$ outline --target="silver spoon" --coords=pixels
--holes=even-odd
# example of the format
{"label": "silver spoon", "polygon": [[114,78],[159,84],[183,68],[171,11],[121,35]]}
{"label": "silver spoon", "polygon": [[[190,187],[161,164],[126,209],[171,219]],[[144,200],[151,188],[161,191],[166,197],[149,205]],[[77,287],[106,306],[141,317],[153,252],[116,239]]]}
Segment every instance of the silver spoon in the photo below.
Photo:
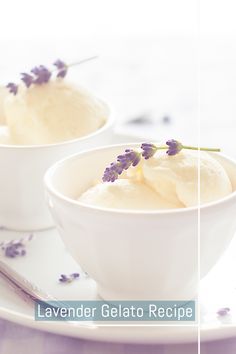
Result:
{"label": "silver spoon", "polygon": [[28,303],[32,303],[41,302],[46,303],[51,301],[56,302],[55,307],[66,307],[66,304],[64,304],[41,289],[34,284],[29,281],[24,277],[4,262],[0,260],[0,275],[21,298]]}

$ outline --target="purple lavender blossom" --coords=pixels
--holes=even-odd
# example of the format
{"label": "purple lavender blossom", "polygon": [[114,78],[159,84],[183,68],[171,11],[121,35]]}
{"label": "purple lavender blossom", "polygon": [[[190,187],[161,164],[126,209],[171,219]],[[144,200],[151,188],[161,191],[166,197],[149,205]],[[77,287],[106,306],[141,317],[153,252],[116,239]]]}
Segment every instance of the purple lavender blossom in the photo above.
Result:
{"label": "purple lavender blossom", "polygon": [[0,231],[4,231],[7,230],[7,227],[3,225],[0,225]]}
{"label": "purple lavender blossom", "polygon": [[27,239],[27,241],[31,241],[34,237],[34,234],[30,234]]}
{"label": "purple lavender blossom", "polygon": [[33,234],[30,234],[29,236],[22,238],[18,240],[5,241],[0,244],[0,247],[1,249],[4,253],[5,257],[12,258],[14,258],[18,256],[24,256],[26,253],[25,246],[26,248],[26,243],[32,240],[33,236]]}
{"label": "purple lavender blossom", "polygon": [[59,282],[64,283],[68,282],[68,278],[69,279],[67,275],[63,274],[61,274],[59,280]]}
{"label": "purple lavender blossom", "polygon": [[21,256],[25,255],[24,245],[20,242],[15,242],[17,243],[12,243],[6,246],[4,252],[6,257],[11,258],[15,258],[17,256]]}
{"label": "purple lavender blossom", "polygon": [[134,166],[135,167],[139,162],[141,158],[141,154],[140,153],[130,149],[125,149],[125,154],[117,156],[117,162],[114,162],[110,164],[110,166],[105,169],[104,173],[103,178],[102,177],[103,182],[114,182],[124,170],[127,170],[130,166]]}
{"label": "purple lavender blossom", "polygon": [[67,65],[61,60],[60,59],[56,60],[53,64],[58,70],[57,77],[60,78],[64,78],[66,76],[68,69]]}
{"label": "purple lavender blossom", "polygon": [[178,140],[171,139],[166,142],[166,145],[161,146],[157,146],[151,143],[142,143],[141,148],[142,152],[138,152],[130,149],[126,149],[125,154],[117,156],[117,161],[110,164],[105,170],[102,178],[103,182],[114,182],[124,170],[126,170],[131,166],[136,166],[140,161],[142,156],[146,160],[151,158],[159,149],[164,149],[169,156],[173,156],[179,153],[183,149],[196,150],[218,152],[221,150],[218,148],[210,148],[202,147],[200,148],[192,146],[188,146],[182,145]]}
{"label": "purple lavender blossom", "polygon": [[105,169],[102,180],[104,181],[102,182],[114,182],[123,171],[122,166],[121,168],[120,164],[115,163],[111,163],[110,166]]}
{"label": "purple lavender blossom", "polygon": [[120,154],[117,158],[117,161],[121,163],[121,165],[124,170],[127,170],[131,165],[135,167],[139,162],[140,160],[140,155],[139,153],[135,151],[130,149],[126,149],[125,152],[125,154],[121,155]]}
{"label": "purple lavender blossom", "polygon": [[[63,78],[67,75],[68,69],[69,67],[81,64],[95,58],[96,57],[92,57],[84,60],[79,61],[79,62],[68,65],[60,59],[56,60],[53,64],[57,69],[52,71],[48,70],[48,68],[43,65],[41,65],[34,67],[31,71],[32,74],[24,73],[20,74],[22,75],[21,80],[23,81],[27,88],[29,88],[32,84],[41,85],[49,82],[50,79],[55,70],[56,72],[57,70],[56,77],[59,78]],[[12,83],[8,83],[7,87],[9,90],[11,94],[12,92],[15,96],[16,95],[18,91],[18,87],[16,84]]]}
{"label": "purple lavender blossom", "polygon": [[230,310],[230,308],[226,307],[225,308],[221,308],[217,311],[217,315],[221,317],[223,317],[229,314]]}
{"label": "purple lavender blossom", "polygon": [[34,81],[34,77],[31,75],[27,73],[21,73],[22,76],[21,79],[25,84],[27,88],[28,88],[32,85]]}
{"label": "purple lavender blossom", "polygon": [[18,86],[15,84],[11,82],[6,85],[6,86],[9,90],[9,92],[14,94],[15,95],[17,94],[18,90]]}
{"label": "purple lavender blossom", "polygon": [[35,76],[36,77],[33,81],[34,84],[36,84],[40,85],[48,82],[49,81],[52,74],[45,66],[41,65],[37,67],[34,67],[31,71]]}
{"label": "purple lavender blossom", "polygon": [[172,156],[177,154],[183,149],[183,145],[178,141],[173,139],[171,139],[167,141],[166,144],[167,145],[169,146],[168,150],[165,152],[170,156]]}
{"label": "purple lavender blossom", "polygon": [[71,275],[74,279],[79,278],[80,274],[78,273],[72,273]]}
{"label": "purple lavender blossom", "polygon": [[80,275],[79,273],[73,273],[69,275],[62,274],[60,275],[59,282],[64,283],[69,283],[76,279],[77,279],[81,276]]}
{"label": "purple lavender blossom", "polygon": [[152,157],[156,152],[158,148],[154,144],[148,143],[143,143],[141,146],[142,151],[143,149],[142,156],[146,159],[148,159]]}

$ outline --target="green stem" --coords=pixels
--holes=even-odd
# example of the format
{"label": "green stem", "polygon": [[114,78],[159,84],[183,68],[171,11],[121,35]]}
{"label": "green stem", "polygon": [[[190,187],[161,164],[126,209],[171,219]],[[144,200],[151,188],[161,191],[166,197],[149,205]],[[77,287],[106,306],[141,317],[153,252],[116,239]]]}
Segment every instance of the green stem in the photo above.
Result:
{"label": "green stem", "polygon": [[220,149],[218,148],[213,148],[197,147],[187,146],[183,146],[183,149],[196,150],[205,151],[220,152]]}
{"label": "green stem", "polygon": [[[71,63],[65,66],[67,67],[67,68],[79,65],[81,64],[95,59],[99,57],[97,56],[92,56],[94,57],[90,57],[76,62]],[[57,72],[58,70],[58,68],[54,68],[54,69],[50,71],[52,72]]]}
{"label": "green stem", "polygon": [[[183,145],[182,148],[184,149],[195,150],[206,151],[215,152],[219,152],[222,151],[218,148],[212,148],[198,147],[200,148],[196,147],[188,146]],[[166,149],[170,148],[166,145],[167,146],[158,146],[157,150],[164,149]]]}
{"label": "green stem", "polygon": [[91,57],[81,60],[80,61],[69,64],[66,66],[69,67],[76,66],[81,64],[95,59],[99,57],[98,56],[95,56]]}

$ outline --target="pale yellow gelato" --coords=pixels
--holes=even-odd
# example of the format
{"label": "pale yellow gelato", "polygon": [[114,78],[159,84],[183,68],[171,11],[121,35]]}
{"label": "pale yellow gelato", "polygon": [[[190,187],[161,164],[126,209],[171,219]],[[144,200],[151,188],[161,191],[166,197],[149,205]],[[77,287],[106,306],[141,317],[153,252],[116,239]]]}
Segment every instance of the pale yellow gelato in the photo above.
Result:
{"label": "pale yellow gelato", "polygon": [[197,151],[182,150],[178,155],[171,156],[167,155],[165,151],[159,151],[151,158],[147,160],[142,160],[137,167],[128,169],[121,177],[114,182],[99,183],[86,191],[79,197],[79,201],[89,205],[101,207],[124,209],[158,209],[181,208],[195,206],[198,204],[198,165],[200,168],[200,203],[204,204],[222,198],[232,193],[232,186],[229,177],[221,164],[209,154],[205,152],[200,152],[200,164]]}
{"label": "pale yellow gelato", "polygon": [[104,183],[98,184],[92,187],[82,194],[79,201],[85,204],[108,208],[125,209],[163,209],[175,208],[180,207],[179,203],[176,204],[168,202],[155,192],[154,190],[143,183],[130,179],[119,179],[112,183]]}
{"label": "pale yellow gelato", "polygon": [[107,106],[84,89],[75,87],[64,80],[52,80],[46,84],[42,85],[34,85],[29,88],[21,85],[16,95],[8,94],[5,104],[5,113],[10,139],[14,144],[47,144],[60,142],[85,136],[99,129],[105,122],[108,115],[108,110]]}
{"label": "pale yellow gelato", "polygon": [[198,155],[195,151],[183,150],[175,156],[168,156],[164,151],[160,152],[150,159],[145,161],[143,165],[143,173],[144,181],[160,195],[166,200],[172,203],[181,203],[187,208],[198,204],[198,171],[200,167],[200,203],[204,204],[224,197],[232,192],[232,185],[226,172],[219,162],[206,152],[200,152],[200,159],[198,159]]}

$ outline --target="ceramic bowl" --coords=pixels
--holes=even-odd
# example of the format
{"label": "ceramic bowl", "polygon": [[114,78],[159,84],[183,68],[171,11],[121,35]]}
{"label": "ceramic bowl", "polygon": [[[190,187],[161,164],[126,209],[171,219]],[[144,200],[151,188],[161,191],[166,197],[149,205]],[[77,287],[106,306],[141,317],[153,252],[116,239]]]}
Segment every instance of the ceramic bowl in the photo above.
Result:
{"label": "ceramic bowl", "polygon": [[[233,185],[234,192],[225,198],[202,206],[188,208],[150,211],[144,210],[124,210],[108,209],[84,205],[76,199],[97,180],[101,179],[104,169],[118,155],[123,152],[127,145],[120,145],[96,149],[74,155],[59,162],[49,169],[45,177],[48,204],[59,231],[69,251],[75,259],[82,267],[97,283],[99,293],[102,298],[109,300],[191,300],[197,295],[199,268],[202,278],[213,267],[228,245],[233,236],[236,229],[236,163],[230,159],[220,154],[213,154],[222,164],[228,173]],[[198,262],[198,252],[200,248],[200,268]],[[136,147],[132,143],[129,147]]]}
{"label": "ceramic bowl", "polygon": [[1,166],[0,181],[0,226],[15,230],[23,231],[45,229],[53,226],[53,221],[46,205],[44,192],[43,177],[47,169],[54,163],[62,158],[72,154],[86,149],[103,145],[111,142],[112,136],[112,132],[113,118],[109,115],[105,124],[99,129],[91,134],[84,137],[60,143],[44,145],[29,145],[25,146],[0,144],[0,162]]}

